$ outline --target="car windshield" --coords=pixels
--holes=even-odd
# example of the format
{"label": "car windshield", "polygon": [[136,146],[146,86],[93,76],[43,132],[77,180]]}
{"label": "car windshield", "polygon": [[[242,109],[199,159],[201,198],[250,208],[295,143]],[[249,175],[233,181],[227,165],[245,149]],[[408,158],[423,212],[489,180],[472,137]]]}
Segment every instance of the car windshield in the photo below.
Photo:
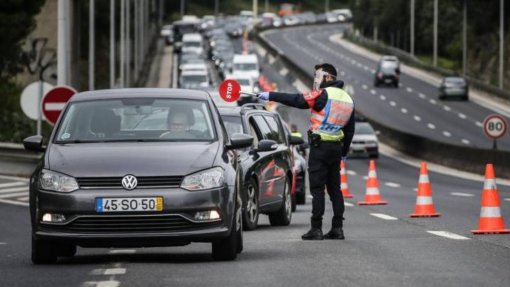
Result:
{"label": "car windshield", "polygon": [[250,86],[250,80],[248,79],[237,79],[237,82],[242,86]]}
{"label": "car windshield", "polygon": [[457,86],[461,86],[465,85],[465,80],[462,78],[447,78],[445,81],[446,83]]}
{"label": "car windshield", "polygon": [[371,134],[375,134],[374,130],[373,130],[372,126],[366,123],[356,123],[355,128],[355,134],[360,134],[364,135]]}
{"label": "car windshield", "polygon": [[201,47],[201,43],[199,42],[184,42],[183,45],[183,47],[201,48],[199,47]]}
{"label": "car windshield", "polygon": [[235,133],[244,133],[243,128],[240,116],[222,116],[223,121],[228,134],[231,136]]}
{"label": "car windshield", "polygon": [[55,143],[109,142],[118,141],[210,141],[215,138],[215,134],[212,121],[207,102],[196,100],[145,98],[126,98],[124,99],[87,101],[71,103],[65,113],[57,132],[55,139]]}
{"label": "car windshield", "polygon": [[256,64],[250,63],[238,63],[234,64],[234,70],[247,71],[257,70],[257,68]]}

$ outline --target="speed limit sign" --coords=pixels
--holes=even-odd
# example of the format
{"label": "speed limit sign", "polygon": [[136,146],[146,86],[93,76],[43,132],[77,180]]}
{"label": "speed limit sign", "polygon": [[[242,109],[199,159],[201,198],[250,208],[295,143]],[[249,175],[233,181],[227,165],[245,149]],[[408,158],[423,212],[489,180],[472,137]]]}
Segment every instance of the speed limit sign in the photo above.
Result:
{"label": "speed limit sign", "polygon": [[507,123],[504,117],[501,116],[496,114],[492,114],[485,118],[483,126],[484,126],[484,131],[487,136],[492,139],[496,139],[500,138],[504,136],[507,130]]}

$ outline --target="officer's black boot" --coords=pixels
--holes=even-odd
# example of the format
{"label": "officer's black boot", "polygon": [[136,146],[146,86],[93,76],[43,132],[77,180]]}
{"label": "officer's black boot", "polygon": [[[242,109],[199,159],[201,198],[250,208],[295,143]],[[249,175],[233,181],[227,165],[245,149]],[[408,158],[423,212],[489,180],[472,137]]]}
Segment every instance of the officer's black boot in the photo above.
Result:
{"label": "officer's black boot", "polygon": [[324,238],[322,231],[322,220],[311,219],[311,228],[308,232],[303,235],[302,234],[302,239],[305,240],[323,240]]}
{"label": "officer's black boot", "polygon": [[324,238],[322,231],[320,228],[314,228],[312,227],[308,232],[303,235],[302,234],[302,239],[305,240],[323,240]]}
{"label": "officer's black boot", "polygon": [[334,239],[341,240],[345,239],[344,234],[342,228],[336,227],[338,228],[332,228],[329,232],[324,235],[324,239]]}

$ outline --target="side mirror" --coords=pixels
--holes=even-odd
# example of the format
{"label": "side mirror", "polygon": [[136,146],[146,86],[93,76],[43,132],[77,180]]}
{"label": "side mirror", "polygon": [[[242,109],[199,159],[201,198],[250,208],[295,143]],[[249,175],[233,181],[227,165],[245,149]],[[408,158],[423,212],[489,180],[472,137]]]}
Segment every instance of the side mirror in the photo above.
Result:
{"label": "side mirror", "polygon": [[239,149],[248,147],[252,145],[253,143],[253,137],[250,135],[239,133],[235,133],[231,136],[230,140],[230,144],[226,148],[233,149]]}
{"label": "side mirror", "polygon": [[278,143],[276,142],[277,141],[264,139],[259,142],[256,152],[263,152],[276,150],[278,147]]}
{"label": "side mirror", "polygon": [[289,138],[289,143],[292,145],[300,145],[304,143],[304,141],[301,137],[295,136],[290,135]]}
{"label": "side mirror", "polygon": [[25,149],[31,151],[39,152],[43,152],[46,150],[45,149],[42,144],[43,142],[43,137],[39,135],[35,135],[26,138],[23,140],[23,144]]}

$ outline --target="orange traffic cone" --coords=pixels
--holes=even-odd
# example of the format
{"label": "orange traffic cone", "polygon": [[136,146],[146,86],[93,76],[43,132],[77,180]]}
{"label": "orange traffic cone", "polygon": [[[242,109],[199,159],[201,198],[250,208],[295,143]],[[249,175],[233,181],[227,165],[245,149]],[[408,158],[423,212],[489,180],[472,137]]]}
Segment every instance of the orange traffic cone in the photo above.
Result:
{"label": "orange traffic cone", "polygon": [[358,202],[358,205],[384,205],[388,202],[381,200],[381,198],[378,186],[379,186],[376,171],[375,160],[370,160],[368,177],[366,185],[366,190],[365,201]]}
{"label": "orange traffic cone", "polygon": [[510,233],[510,229],[505,229],[504,224],[503,218],[500,211],[500,202],[496,184],[494,169],[493,164],[487,164],[486,168],[484,186],[481,203],[481,210],[479,224],[479,229],[475,230],[471,230],[472,233],[477,234],[491,233],[495,234],[506,233]]}
{"label": "orange traffic cone", "polygon": [[427,165],[424,161],[421,163],[417,195],[415,212],[409,215],[412,217],[437,217],[441,215],[436,212],[434,204],[433,204],[431,187],[428,175]]}
{"label": "orange traffic cone", "polygon": [[345,164],[343,160],[342,160],[340,164],[341,169],[340,172],[341,178],[340,182],[341,186],[341,189],[340,189],[344,198],[352,198],[352,196],[350,193],[348,186],[347,176],[346,173]]}

